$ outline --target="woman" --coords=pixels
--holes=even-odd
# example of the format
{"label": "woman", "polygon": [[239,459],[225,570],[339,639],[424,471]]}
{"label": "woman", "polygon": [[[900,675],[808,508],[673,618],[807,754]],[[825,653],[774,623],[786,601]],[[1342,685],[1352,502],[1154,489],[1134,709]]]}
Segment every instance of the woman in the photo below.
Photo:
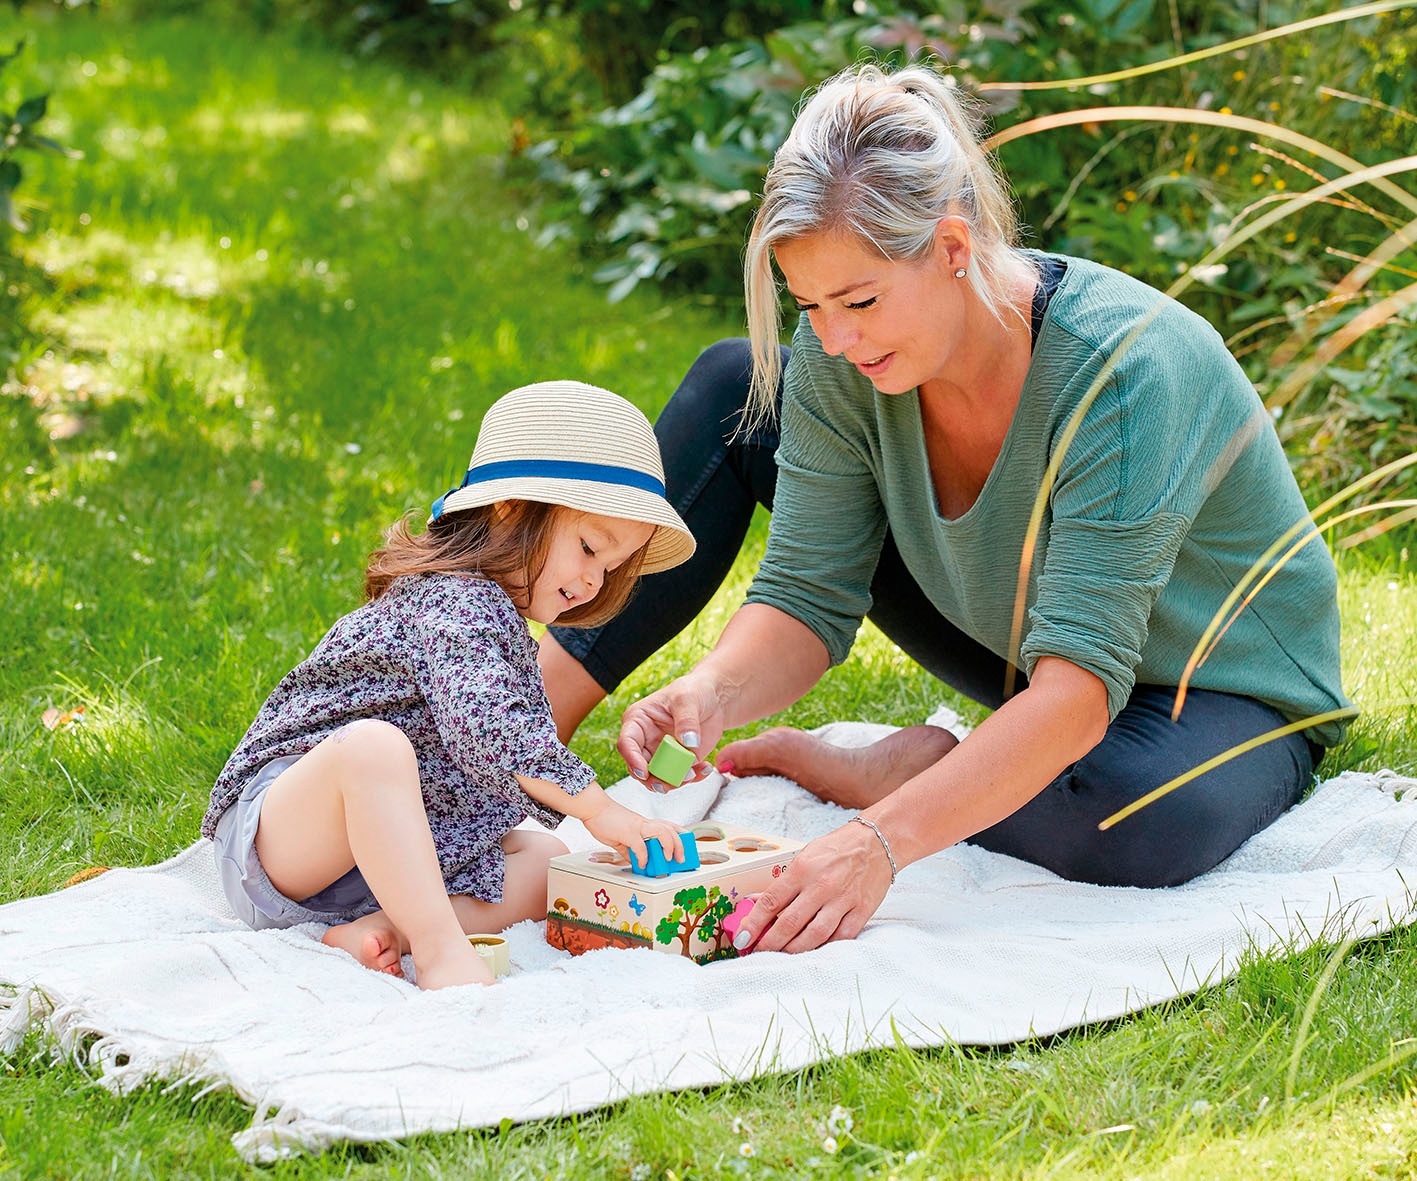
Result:
{"label": "woman", "polygon": [[[1195,314],[1121,273],[1085,260],[1018,250],[1014,212],[955,90],[933,70],[863,67],[826,82],[804,107],[768,175],[745,259],[752,373],[739,347],[716,346],[686,379],[657,426],[678,507],[699,539],[702,558],[649,592],[610,630],[576,645],[558,632],[543,642],[542,661],[563,732],[697,609],[731,561],[755,499],[773,508],[767,552],[744,604],[697,667],[626,710],[619,749],[637,776],[667,732],[704,755],[726,731],[789,706],[846,654],[866,613],[922,667],[995,711],[964,740],[932,727],[911,727],[864,751],[840,751],[802,733],[778,729],[723,748],[721,770],[782,773],[860,815],[805,848],[744,924],[743,945],[798,951],[858,933],[905,865],[962,840],[1041,864],[1074,881],[1145,886],[1177,884],[1213,867],[1302,796],[1324,747],[1342,735],[1333,722],[1265,743],[1169,793],[1106,832],[1098,822],[1203,761],[1283,725],[1348,706],[1340,685],[1335,570],[1322,544],[1306,545],[1240,616],[1193,678],[1178,720],[1170,719],[1186,660],[1217,607],[1269,544],[1308,514],[1261,402],[1216,333]],[[774,259],[802,314],[780,392]],[[733,380],[748,382],[747,435],[733,436]],[[1035,545],[1027,545],[1029,517],[1042,488],[1048,491]],[[1026,571],[1026,614],[1015,620],[1020,570]],[[680,621],[665,606],[684,595]]]}

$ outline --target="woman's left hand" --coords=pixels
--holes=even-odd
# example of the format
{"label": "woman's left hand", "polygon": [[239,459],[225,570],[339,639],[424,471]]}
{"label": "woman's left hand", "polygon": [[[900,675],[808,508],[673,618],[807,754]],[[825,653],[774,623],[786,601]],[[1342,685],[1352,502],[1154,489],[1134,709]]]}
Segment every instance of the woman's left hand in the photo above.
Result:
{"label": "woman's left hand", "polygon": [[807,844],[793,859],[783,876],[761,895],[742,924],[735,945],[760,950],[807,951],[830,941],[854,938],[879,907],[891,883],[891,868],[879,840],[867,826],[850,823]]}

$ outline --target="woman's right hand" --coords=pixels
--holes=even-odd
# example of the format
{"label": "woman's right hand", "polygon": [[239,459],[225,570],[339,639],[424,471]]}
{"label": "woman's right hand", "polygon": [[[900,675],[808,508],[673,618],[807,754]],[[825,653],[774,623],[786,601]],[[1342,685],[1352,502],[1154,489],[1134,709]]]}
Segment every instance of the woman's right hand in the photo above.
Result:
{"label": "woman's right hand", "polygon": [[663,738],[670,734],[695,754],[697,759],[689,780],[699,780],[706,772],[705,755],[714,749],[725,729],[717,686],[706,673],[696,669],[630,705],[623,715],[618,748],[634,778],[649,783],[648,764]]}

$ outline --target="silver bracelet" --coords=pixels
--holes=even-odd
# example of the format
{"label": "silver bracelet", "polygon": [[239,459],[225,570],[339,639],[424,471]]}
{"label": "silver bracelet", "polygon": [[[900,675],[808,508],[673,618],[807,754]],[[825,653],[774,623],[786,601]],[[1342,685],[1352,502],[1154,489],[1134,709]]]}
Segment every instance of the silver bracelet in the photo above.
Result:
{"label": "silver bracelet", "polygon": [[898,873],[897,866],[889,844],[885,836],[875,823],[862,815],[858,815],[851,818],[851,822],[857,822],[871,829],[879,840],[889,862],[891,874],[891,884],[895,883]]}

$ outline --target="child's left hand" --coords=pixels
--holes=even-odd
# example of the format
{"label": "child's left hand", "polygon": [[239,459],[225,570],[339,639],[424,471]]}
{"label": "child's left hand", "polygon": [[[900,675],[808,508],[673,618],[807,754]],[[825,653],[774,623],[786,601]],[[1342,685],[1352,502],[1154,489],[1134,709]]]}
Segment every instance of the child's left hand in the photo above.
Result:
{"label": "child's left hand", "polygon": [[676,827],[664,821],[649,819],[607,798],[605,807],[596,814],[583,820],[589,832],[598,840],[613,847],[622,857],[632,850],[641,866],[648,862],[645,841],[651,838],[658,839],[667,860],[682,862],[684,858],[682,842]]}

